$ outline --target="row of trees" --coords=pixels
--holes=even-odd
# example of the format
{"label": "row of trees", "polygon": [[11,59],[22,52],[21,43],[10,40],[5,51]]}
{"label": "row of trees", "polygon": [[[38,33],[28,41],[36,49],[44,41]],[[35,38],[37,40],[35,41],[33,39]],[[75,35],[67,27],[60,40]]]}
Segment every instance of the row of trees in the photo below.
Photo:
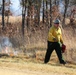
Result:
{"label": "row of trees", "polygon": [[[65,19],[67,12],[68,7],[72,7],[71,6],[76,4],[76,0],[71,0],[73,1],[69,0],[19,0],[20,4],[22,8],[22,32],[24,36],[24,28],[26,24],[27,28],[29,28],[30,24],[40,25],[41,19],[42,21],[42,23],[46,23],[46,25],[51,26],[54,19],[59,18],[63,23],[65,26]],[[12,12],[10,10],[10,5],[11,3],[12,5],[11,0],[1,0],[0,1],[2,1],[2,29],[4,29],[5,24],[4,20],[5,12],[6,9],[5,8],[7,4],[9,7],[7,12],[8,12],[7,18],[8,16],[7,24],[9,20],[9,16],[10,14],[8,13]],[[62,1],[64,8],[64,12],[62,13],[60,13],[59,8],[60,8],[59,5]],[[74,17],[76,10],[76,6],[75,8],[72,9],[75,10],[75,11],[70,13],[70,17],[72,14],[73,12],[73,17]],[[71,9],[70,11],[72,11]]]}

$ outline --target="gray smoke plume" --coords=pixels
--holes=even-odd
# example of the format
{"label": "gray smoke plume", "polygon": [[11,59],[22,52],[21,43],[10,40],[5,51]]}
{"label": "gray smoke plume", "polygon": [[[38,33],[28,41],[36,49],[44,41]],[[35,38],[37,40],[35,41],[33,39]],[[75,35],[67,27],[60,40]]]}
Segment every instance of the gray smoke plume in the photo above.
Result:
{"label": "gray smoke plume", "polygon": [[7,53],[6,49],[7,51],[7,47],[10,48],[12,48],[12,43],[10,42],[8,37],[0,37],[0,53],[5,52],[3,53]]}

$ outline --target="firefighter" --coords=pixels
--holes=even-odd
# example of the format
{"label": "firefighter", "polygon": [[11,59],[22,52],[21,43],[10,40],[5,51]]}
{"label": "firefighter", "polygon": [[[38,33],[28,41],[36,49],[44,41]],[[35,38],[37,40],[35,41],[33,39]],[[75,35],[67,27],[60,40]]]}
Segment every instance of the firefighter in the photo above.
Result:
{"label": "firefighter", "polygon": [[53,24],[49,31],[48,36],[47,46],[47,50],[45,56],[44,63],[48,63],[50,59],[52,53],[55,49],[55,51],[58,57],[60,64],[64,64],[65,66],[66,63],[63,58],[62,55],[61,45],[65,44],[63,42],[61,29],[59,23],[60,25],[60,20],[58,19],[57,18],[54,22],[54,26]]}

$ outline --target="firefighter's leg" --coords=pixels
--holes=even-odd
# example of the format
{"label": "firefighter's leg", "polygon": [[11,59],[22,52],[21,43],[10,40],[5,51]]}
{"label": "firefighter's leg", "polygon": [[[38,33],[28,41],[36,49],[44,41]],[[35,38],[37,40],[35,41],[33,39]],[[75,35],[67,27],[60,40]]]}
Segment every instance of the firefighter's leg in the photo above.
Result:
{"label": "firefighter's leg", "polygon": [[53,47],[53,43],[52,43],[48,41],[47,50],[44,61],[44,63],[48,63],[50,59],[50,57],[54,49]]}
{"label": "firefighter's leg", "polygon": [[63,58],[60,45],[61,44],[57,43],[54,45],[56,46],[55,49],[56,53],[61,64],[66,64],[66,63]]}

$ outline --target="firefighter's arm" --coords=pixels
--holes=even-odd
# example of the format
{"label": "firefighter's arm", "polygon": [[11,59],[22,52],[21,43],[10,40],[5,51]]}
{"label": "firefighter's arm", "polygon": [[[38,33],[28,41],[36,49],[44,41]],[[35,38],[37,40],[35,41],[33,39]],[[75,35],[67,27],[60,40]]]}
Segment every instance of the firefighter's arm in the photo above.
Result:
{"label": "firefighter's arm", "polygon": [[61,34],[60,39],[60,41],[63,45],[63,39]]}

